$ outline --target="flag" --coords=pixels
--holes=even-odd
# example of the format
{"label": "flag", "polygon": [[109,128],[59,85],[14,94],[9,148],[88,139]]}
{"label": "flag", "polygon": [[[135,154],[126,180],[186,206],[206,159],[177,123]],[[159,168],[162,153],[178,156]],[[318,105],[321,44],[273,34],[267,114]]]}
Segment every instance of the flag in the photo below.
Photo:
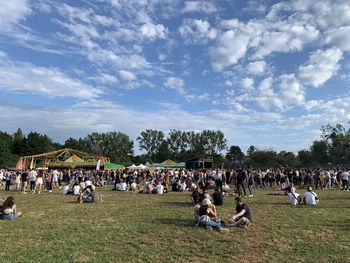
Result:
{"label": "flag", "polygon": [[20,158],[17,163],[16,165],[16,169],[20,169],[22,166],[22,158]]}
{"label": "flag", "polygon": [[34,167],[34,158],[32,158],[31,161],[30,165],[30,169],[33,169]]}
{"label": "flag", "polygon": [[101,164],[101,160],[98,160],[96,166],[96,170],[99,171],[100,169]]}

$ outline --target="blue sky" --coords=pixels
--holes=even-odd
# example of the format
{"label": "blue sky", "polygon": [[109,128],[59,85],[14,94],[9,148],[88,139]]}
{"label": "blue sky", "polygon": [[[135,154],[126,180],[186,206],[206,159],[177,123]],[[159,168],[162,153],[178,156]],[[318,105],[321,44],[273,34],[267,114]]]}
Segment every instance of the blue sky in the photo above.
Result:
{"label": "blue sky", "polygon": [[[226,1],[126,0],[83,0],[65,1],[43,0],[13,0],[3,1],[0,11],[0,128],[12,134],[19,126],[27,133],[33,130],[46,134],[54,140],[62,143],[69,137],[80,137],[92,132],[122,131],[134,139],[145,129],[158,129],[167,133],[171,129],[200,131],[204,129],[222,130],[228,140],[228,145],[239,145],[244,151],[251,145],[278,150],[297,151],[309,147],[313,140],[320,138],[320,126],[330,123],[348,124],[350,117],[349,69],[350,33],[350,2],[345,0],[328,1],[324,0],[269,1],[245,0]],[[137,142],[134,150],[138,152]]]}

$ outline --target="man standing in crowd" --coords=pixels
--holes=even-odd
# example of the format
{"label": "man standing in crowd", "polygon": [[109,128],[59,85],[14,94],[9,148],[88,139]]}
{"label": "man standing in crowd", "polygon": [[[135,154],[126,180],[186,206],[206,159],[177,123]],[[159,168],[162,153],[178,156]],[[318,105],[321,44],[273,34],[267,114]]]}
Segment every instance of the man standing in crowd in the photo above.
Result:
{"label": "man standing in crowd", "polygon": [[245,183],[246,177],[246,173],[245,169],[239,169],[237,173],[236,180],[236,186],[238,193],[239,196],[242,196],[241,188],[243,189],[244,195],[245,196],[247,196],[246,192]]}

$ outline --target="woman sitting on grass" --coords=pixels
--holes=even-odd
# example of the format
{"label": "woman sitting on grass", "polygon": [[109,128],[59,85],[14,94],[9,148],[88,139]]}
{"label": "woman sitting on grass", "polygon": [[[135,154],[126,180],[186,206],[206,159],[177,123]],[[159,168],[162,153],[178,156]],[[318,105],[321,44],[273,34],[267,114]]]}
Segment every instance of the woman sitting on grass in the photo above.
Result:
{"label": "woman sitting on grass", "polygon": [[211,230],[213,228],[221,232],[227,233],[230,230],[221,228],[221,221],[217,216],[217,212],[215,207],[208,198],[205,198],[202,202],[202,204],[198,210],[199,215],[198,224],[199,227],[206,227],[206,228]]}
{"label": "woman sitting on grass", "polygon": [[17,219],[21,216],[22,213],[21,212],[17,212],[16,207],[13,196],[8,196],[10,197],[7,197],[0,209],[1,214],[0,215],[0,219],[6,219],[10,220]]}
{"label": "woman sitting on grass", "polygon": [[97,192],[94,185],[88,185],[90,186],[86,186],[82,191],[77,200],[78,203],[86,203],[101,202],[102,200],[102,196],[99,194]]}

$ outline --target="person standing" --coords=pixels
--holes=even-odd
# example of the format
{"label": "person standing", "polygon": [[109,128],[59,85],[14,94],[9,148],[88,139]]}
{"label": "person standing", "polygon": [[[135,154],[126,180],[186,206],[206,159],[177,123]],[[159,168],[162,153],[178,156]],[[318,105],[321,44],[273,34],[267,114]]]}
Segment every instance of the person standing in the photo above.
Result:
{"label": "person standing", "polygon": [[245,169],[240,169],[237,174],[236,181],[236,186],[238,193],[239,196],[243,195],[242,194],[241,189],[242,187],[245,196],[247,196],[246,191],[245,185],[246,177],[246,173]]}
{"label": "person standing", "polygon": [[5,191],[9,191],[10,189],[11,181],[12,177],[12,173],[10,171],[6,171],[5,174],[4,178],[5,180]]}
{"label": "person standing", "polygon": [[248,198],[249,197],[253,197],[253,193],[254,179],[254,173],[250,170],[248,170],[248,177],[247,182],[249,194]]}
{"label": "person standing", "polygon": [[28,174],[29,174],[30,190],[32,192],[34,192],[36,177],[37,179],[37,173],[36,171],[32,169]]}
{"label": "person standing", "polygon": [[28,178],[28,174],[27,170],[23,170],[25,171],[22,171],[21,177],[22,185],[21,190],[22,194],[28,194],[26,193],[27,187]]}
{"label": "person standing", "polygon": [[342,187],[343,192],[344,191],[349,191],[349,172],[345,170],[344,170],[342,174],[341,175],[343,189]]}

